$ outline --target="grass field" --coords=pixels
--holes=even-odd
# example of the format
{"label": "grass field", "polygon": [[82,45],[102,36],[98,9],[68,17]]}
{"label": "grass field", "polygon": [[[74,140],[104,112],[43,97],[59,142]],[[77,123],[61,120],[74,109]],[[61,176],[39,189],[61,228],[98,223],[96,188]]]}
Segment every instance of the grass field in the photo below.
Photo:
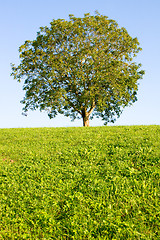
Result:
{"label": "grass field", "polygon": [[93,239],[111,239],[115,240],[126,239],[160,239],[160,205],[159,200],[160,194],[159,190],[160,160],[160,126],[116,126],[111,127],[69,128],[50,128],[0,129],[0,239],[8,240],[9,239],[56,239],[74,239],[78,240]]}

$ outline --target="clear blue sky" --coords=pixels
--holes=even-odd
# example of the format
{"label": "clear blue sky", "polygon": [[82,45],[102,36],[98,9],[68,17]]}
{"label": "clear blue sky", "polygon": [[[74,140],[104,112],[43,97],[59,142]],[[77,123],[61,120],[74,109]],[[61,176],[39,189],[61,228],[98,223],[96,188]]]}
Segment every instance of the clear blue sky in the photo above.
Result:
{"label": "clear blue sky", "polygon": [[[93,15],[96,9],[102,14],[117,21],[120,27],[124,26],[132,37],[137,37],[143,50],[138,56],[136,61],[142,63],[143,67],[146,73],[143,79],[140,83],[138,95],[138,101],[132,106],[125,109],[121,116],[114,125],[137,125],[160,124],[160,36],[160,0],[72,0],[29,0],[25,1],[21,0],[6,0],[0,2],[0,27],[1,31],[0,38],[0,128],[27,127],[39,127],[82,126],[82,120],[76,120],[72,123],[70,118],[66,118],[60,115],[50,121],[46,113],[34,112],[29,111],[27,118],[21,115],[23,105],[20,102],[24,95],[22,88],[22,84],[17,83],[10,75],[11,71],[10,63],[19,63],[19,55],[18,50],[19,46],[23,44],[25,40],[34,40],[39,27],[48,25],[54,19],[60,18],[67,19],[69,14],[73,14],[77,17],[83,17],[83,14],[89,12]],[[96,119],[90,122],[90,126],[103,125],[102,120]]]}

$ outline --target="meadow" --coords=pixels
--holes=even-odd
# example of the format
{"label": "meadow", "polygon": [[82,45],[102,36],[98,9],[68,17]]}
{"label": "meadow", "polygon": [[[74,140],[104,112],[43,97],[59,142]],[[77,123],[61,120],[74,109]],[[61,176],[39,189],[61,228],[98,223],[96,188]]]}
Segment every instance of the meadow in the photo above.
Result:
{"label": "meadow", "polygon": [[159,184],[160,166],[160,126],[126,126],[77,128],[38,128],[0,129],[0,239],[4,240],[13,239],[40,239],[47,240],[52,239],[59,240],[72,239],[79,240],[106,239],[110,240],[137,239],[159,239],[160,233],[160,206],[159,202],[160,192]]}

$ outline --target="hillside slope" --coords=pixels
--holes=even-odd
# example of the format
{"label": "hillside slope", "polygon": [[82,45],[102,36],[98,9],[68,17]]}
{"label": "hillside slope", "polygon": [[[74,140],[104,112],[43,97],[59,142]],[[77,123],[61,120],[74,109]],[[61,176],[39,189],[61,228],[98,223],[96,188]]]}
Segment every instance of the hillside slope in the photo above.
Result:
{"label": "hillside slope", "polygon": [[160,226],[159,215],[160,212],[159,201],[160,194],[159,189],[159,178],[160,172],[159,168],[160,156],[160,126],[117,126],[111,127],[69,128],[50,128],[0,129],[0,239],[78,239],[158,239]]}

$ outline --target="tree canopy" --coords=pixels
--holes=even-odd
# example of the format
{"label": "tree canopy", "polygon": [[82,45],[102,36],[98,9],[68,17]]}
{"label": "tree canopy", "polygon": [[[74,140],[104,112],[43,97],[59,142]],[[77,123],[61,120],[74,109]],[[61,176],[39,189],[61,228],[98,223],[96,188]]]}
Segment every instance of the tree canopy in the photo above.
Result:
{"label": "tree canopy", "polygon": [[141,49],[137,39],[130,36],[125,28],[120,28],[117,22],[97,13],[95,15],[85,14],[83,18],[78,18],[73,15],[69,15],[69,20],[60,19],[54,20],[50,23],[50,27],[41,27],[35,40],[31,41],[27,41],[19,48],[20,56],[20,63],[17,67],[12,63],[12,74],[17,81],[23,80],[23,89],[25,92],[25,98],[21,101],[24,105],[23,111],[26,112],[30,109],[33,110],[38,109],[47,111],[50,118],[55,117],[58,113],[70,116],[73,120],[78,117],[83,119],[83,126],[89,126],[89,119],[95,117],[101,117],[105,123],[114,122],[120,115],[124,107],[129,105],[137,100],[138,80],[142,78],[144,73],[141,69],[141,64],[134,63],[134,58]]}

